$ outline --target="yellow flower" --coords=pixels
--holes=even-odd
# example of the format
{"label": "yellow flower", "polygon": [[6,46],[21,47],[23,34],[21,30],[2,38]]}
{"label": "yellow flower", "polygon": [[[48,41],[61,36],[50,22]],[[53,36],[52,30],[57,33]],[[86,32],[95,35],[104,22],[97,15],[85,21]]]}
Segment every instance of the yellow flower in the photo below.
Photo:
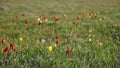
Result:
{"label": "yellow flower", "polygon": [[40,18],[38,18],[38,21],[40,21]]}
{"label": "yellow flower", "polygon": [[53,51],[52,50],[52,46],[49,46],[48,49],[49,52]]}
{"label": "yellow flower", "polygon": [[21,37],[18,39],[21,41],[24,39]]}
{"label": "yellow flower", "polygon": [[66,14],[63,15],[66,17]]}
{"label": "yellow flower", "polygon": [[101,41],[99,44],[101,47],[103,45]]}
{"label": "yellow flower", "polygon": [[48,22],[48,19],[46,17],[45,21]]}
{"label": "yellow flower", "polygon": [[54,44],[54,48],[55,47],[58,45]]}

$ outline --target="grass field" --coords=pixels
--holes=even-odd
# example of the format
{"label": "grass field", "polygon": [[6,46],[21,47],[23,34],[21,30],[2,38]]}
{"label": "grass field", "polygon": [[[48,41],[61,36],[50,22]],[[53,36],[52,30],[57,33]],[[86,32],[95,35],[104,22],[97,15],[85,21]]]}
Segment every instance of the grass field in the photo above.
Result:
{"label": "grass field", "polygon": [[119,0],[0,0],[0,41],[1,39],[0,48],[0,68],[120,68],[120,4],[119,6],[120,2]]}

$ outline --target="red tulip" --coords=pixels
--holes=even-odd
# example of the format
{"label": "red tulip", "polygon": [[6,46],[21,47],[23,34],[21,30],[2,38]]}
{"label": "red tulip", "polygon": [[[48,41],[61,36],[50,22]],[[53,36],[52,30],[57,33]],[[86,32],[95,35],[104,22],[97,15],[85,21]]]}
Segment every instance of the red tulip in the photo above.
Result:
{"label": "red tulip", "polygon": [[59,19],[56,17],[54,17],[54,22],[58,22]]}
{"label": "red tulip", "polygon": [[41,25],[42,23],[42,21],[39,21],[38,25]]}
{"label": "red tulip", "polygon": [[78,21],[80,18],[80,16],[78,16],[77,19]]}
{"label": "red tulip", "polygon": [[66,14],[64,14],[63,19],[66,19]]}
{"label": "red tulip", "polygon": [[1,28],[4,29],[5,27],[3,24]]}
{"label": "red tulip", "polygon": [[9,47],[7,45],[4,49],[4,53],[7,53],[9,51]]}
{"label": "red tulip", "polygon": [[59,44],[58,36],[56,36],[56,44]]}
{"label": "red tulip", "polygon": [[59,44],[59,40],[57,38],[56,40],[56,44]]}
{"label": "red tulip", "polygon": [[25,21],[25,24],[28,24],[29,22],[27,18]]}
{"label": "red tulip", "polygon": [[15,53],[16,49],[16,48],[14,48],[13,50]]}
{"label": "red tulip", "polygon": [[75,21],[72,23],[75,25],[78,23]]}
{"label": "red tulip", "polygon": [[71,51],[69,50],[71,49],[67,49],[66,52],[67,55],[69,55]]}
{"label": "red tulip", "polygon": [[10,43],[10,48],[13,49],[14,49],[14,44],[12,43]]}
{"label": "red tulip", "polygon": [[23,16],[25,16],[24,12],[22,15]]}
{"label": "red tulip", "polygon": [[5,43],[5,39],[2,39],[1,43],[4,44]]}
{"label": "red tulip", "polygon": [[17,18],[18,18],[17,14],[16,17]]}
{"label": "red tulip", "polygon": [[58,39],[58,36],[56,36],[56,39]]}
{"label": "red tulip", "polygon": [[12,23],[16,22],[14,21],[16,20],[12,19]]}

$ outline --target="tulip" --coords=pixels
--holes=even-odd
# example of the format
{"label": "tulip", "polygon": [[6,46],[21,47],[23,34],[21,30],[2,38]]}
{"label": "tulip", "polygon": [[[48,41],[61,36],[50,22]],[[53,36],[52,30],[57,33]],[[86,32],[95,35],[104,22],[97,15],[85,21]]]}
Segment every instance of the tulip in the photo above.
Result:
{"label": "tulip", "polygon": [[4,49],[4,53],[7,53],[9,51],[9,47],[7,45]]}
{"label": "tulip", "polygon": [[41,25],[42,23],[42,21],[39,21],[38,25]]}
{"label": "tulip", "polygon": [[72,23],[75,25],[78,23],[75,21]]}
{"label": "tulip", "polygon": [[16,50],[16,48],[13,48],[14,53]]}
{"label": "tulip", "polygon": [[10,48],[13,49],[14,49],[14,44],[12,43],[10,43]]}
{"label": "tulip", "polygon": [[71,49],[67,49],[66,52],[67,55],[69,55],[71,51],[69,50]]}
{"label": "tulip", "polygon": [[20,42],[24,39],[22,37],[19,38]]}
{"label": "tulip", "polygon": [[58,22],[59,19],[56,17],[54,17],[54,22]]}
{"label": "tulip", "polygon": [[63,19],[66,19],[66,14],[64,14]]}
{"label": "tulip", "polygon": [[54,47],[57,47],[56,43],[55,45],[54,43]]}
{"label": "tulip", "polygon": [[59,40],[57,38],[56,40],[56,44],[59,44]]}
{"label": "tulip", "polygon": [[4,44],[5,43],[5,39],[2,39],[1,43]]}
{"label": "tulip", "polygon": [[40,18],[38,18],[38,21],[40,21]]}
{"label": "tulip", "polygon": [[12,19],[12,23],[16,22],[14,21],[16,20]]}
{"label": "tulip", "polygon": [[49,46],[48,49],[49,52],[53,51],[52,50],[52,46]]}
{"label": "tulip", "polygon": [[22,15],[23,16],[25,16],[24,12]]}
{"label": "tulip", "polygon": [[79,17],[78,15],[77,20],[80,20],[80,16]]}
{"label": "tulip", "polygon": [[28,19],[26,19],[25,22],[26,26],[29,22]]}

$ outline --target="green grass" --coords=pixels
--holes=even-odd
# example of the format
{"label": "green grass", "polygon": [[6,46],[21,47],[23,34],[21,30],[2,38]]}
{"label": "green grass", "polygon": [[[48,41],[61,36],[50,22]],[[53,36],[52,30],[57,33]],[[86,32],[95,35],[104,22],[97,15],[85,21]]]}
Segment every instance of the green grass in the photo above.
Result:
{"label": "green grass", "polygon": [[[68,0],[19,0],[1,0],[0,3],[0,38],[2,41],[3,37],[6,41],[5,44],[0,43],[0,67],[3,68],[119,68],[120,66],[120,22],[120,7],[119,5],[120,1],[118,0]],[[4,51],[3,51],[5,47],[10,45],[10,43],[13,43],[16,49],[15,53],[11,48],[8,53],[4,53]],[[45,15],[48,19],[47,23],[44,19],[42,19],[43,23],[39,27],[37,19],[40,15]],[[97,14],[97,18],[93,17],[89,18],[87,14],[92,13]],[[55,47],[55,41],[57,35],[60,43]],[[58,23],[55,23],[53,19],[54,16],[58,17],[59,19]],[[69,55],[65,54],[67,49],[70,49],[71,51]],[[50,53],[48,50],[48,46],[52,46],[52,50]],[[24,23],[27,18],[29,20],[29,24],[27,25]],[[20,42],[19,38],[23,37],[23,42]],[[45,39],[45,43],[41,43],[41,39]],[[66,14],[66,18],[64,21],[63,16],[65,14]],[[34,20],[36,20],[36,25],[33,25]],[[13,18],[15,21],[13,24],[11,21]],[[73,23],[75,20],[77,23],[75,26]],[[81,19],[77,20],[77,18],[79,15]],[[25,16],[21,16],[24,12]],[[15,17],[18,16],[17,18]],[[81,20],[83,19],[84,21]]]}

